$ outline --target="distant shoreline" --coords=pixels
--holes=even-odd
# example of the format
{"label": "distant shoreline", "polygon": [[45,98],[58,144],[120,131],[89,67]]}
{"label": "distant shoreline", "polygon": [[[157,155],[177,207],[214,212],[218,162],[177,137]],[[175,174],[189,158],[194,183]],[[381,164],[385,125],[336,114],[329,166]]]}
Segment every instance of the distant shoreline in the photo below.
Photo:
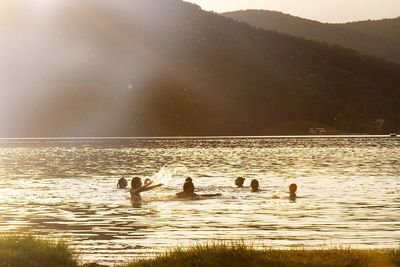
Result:
{"label": "distant shoreline", "polygon": [[359,134],[344,134],[340,135],[274,135],[252,136],[158,136],[150,137],[152,136],[134,137],[109,137],[105,136],[95,137],[1,137],[0,140],[129,140],[133,139],[142,140],[155,140],[159,139],[163,140],[174,139],[234,139],[252,139],[275,138],[352,138],[387,138],[391,137],[390,134],[381,135]]}

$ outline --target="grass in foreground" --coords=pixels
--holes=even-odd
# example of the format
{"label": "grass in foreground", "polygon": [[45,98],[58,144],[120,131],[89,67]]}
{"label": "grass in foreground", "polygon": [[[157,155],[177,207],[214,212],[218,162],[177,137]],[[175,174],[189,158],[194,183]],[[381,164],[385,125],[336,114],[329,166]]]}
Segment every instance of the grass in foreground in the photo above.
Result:
{"label": "grass in foreground", "polygon": [[0,267],[78,267],[78,262],[66,243],[59,241],[58,243],[36,238],[32,236],[9,236],[5,237],[0,237]]}
{"label": "grass in foreground", "polygon": [[[222,267],[226,266],[233,267],[318,267],[400,267],[400,253],[395,250],[369,250],[335,249],[310,250],[304,249],[282,250],[257,250],[244,244],[231,244],[217,243],[209,245],[202,245],[186,248],[180,248],[152,259],[134,262],[120,267],[204,267]],[[95,264],[79,265],[77,258],[64,242],[54,242],[29,236],[11,236],[9,237],[0,237],[0,267],[75,267],[102,266]]]}
{"label": "grass in foreground", "polygon": [[161,256],[148,260],[144,260],[126,265],[125,267],[150,267],[158,266],[167,267],[172,266],[191,267],[216,266],[221,267],[225,266],[234,267],[304,267],[400,267],[400,257],[399,253],[393,250],[363,250],[341,249],[308,250],[304,249],[282,250],[256,250],[248,246],[239,244],[235,245],[216,244],[212,245],[197,246],[186,249],[178,249]]}

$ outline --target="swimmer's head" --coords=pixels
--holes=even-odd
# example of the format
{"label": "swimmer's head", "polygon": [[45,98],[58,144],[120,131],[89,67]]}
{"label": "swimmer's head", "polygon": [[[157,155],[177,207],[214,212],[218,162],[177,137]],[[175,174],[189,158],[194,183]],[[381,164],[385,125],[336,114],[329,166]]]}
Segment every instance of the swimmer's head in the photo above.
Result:
{"label": "swimmer's head", "polygon": [[192,182],[192,178],[191,177],[187,177],[185,180],[185,182]]}
{"label": "swimmer's head", "polygon": [[136,189],[142,186],[142,183],[141,178],[137,177],[133,177],[135,178],[132,178],[131,183],[131,187],[134,189]]}
{"label": "swimmer's head", "polygon": [[246,178],[241,177],[237,177],[235,180],[235,185],[238,187],[243,187],[243,186],[245,179]]}
{"label": "swimmer's head", "polygon": [[150,183],[151,183],[151,179],[150,178],[146,178],[144,181],[145,186],[146,185]]}
{"label": "swimmer's head", "polygon": [[252,190],[252,192],[258,192],[259,190],[259,184],[258,180],[254,179],[255,180],[252,180],[250,185]]}
{"label": "swimmer's head", "polygon": [[183,186],[183,190],[185,193],[186,194],[194,194],[194,192],[195,188],[193,183],[191,182],[185,182]]}
{"label": "swimmer's head", "polygon": [[290,184],[289,188],[289,192],[292,194],[296,192],[297,190],[297,185],[293,183],[294,184]]}
{"label": "swimmer's head", "polygon": [[125,189],[127,187],[128,183],[126,179],[125,178],[121,178],[118,180],[117,187],[121,189]]}

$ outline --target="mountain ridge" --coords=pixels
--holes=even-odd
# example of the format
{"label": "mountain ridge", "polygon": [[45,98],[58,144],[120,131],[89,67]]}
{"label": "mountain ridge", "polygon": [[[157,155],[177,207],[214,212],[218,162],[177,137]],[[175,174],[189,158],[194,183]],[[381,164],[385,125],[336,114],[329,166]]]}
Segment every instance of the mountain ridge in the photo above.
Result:
{"label": "mountain ridge", "polygon": [[[380,59],[361,55],[350,49],[306,40],[288,35],[258,29],[211,12],[203,11],[197,6],[177,0],[119,1],[111,3],[105,0],[89,0],[84,2],[69,0],[61,11],[44,24],[44,32],[39,32],[35,27],[32,35],[20,30],[18,37],[10,36],[6,42],[24,40],[24,46],[9,45],[6,51],[15,58],[8,66],[0,65],[5,70],[4,83],[8,85],[3,92],[9,101],[3,101],[1,121],[0,135],[5,137],[66,136],[190,136],[213,135],[306,134],[310,128],[325,125],[339,132],[374,132],[373,122],[377,119],[386,119],[388,129],[397,129],[400,121],[398,110],[400,103],[400,66]],[[27,60],[37,63],[33,65],[22,64]],[[26,45],[37,41],[39,45]]]}
{"label": "mountain ridge", "polygon": [[[327,42],[331,44],[336,44],[356,50],[366,54],[379,57],[396,63],[400,63],[400,17],[398,18],[369,21],[363,21],[344,23],[324,23],[295,16],[276,11],[260,10],[250,9],[248,10],[236,11],[224,13],[222,15],[244,22],[256,27],[288,34],[299,37],[322,42]],[[389,31],[391,33],[384,34]]]}

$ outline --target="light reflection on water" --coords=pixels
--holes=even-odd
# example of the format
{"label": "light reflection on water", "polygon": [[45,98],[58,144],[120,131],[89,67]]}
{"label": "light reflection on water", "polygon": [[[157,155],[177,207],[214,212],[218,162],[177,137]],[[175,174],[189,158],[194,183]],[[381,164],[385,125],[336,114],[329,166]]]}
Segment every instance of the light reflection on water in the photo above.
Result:
{"label": "light reflection on water", "polygon": [[[31,231],[39,234],[68,238],[83,255],[83,259],[112,263],[134,256],[156,253],[178,245],[207,241],[215,238],[227,240],[246,239],[262,245],[284,247],[301,245],[310,246],[349,244],[359,247],[396,247],[400,243],[400,212],[400,138],[356,138],[352,137],[310,138],[287,138],[122,139],[38,140],[0,140],[0,232],[18,232]],[[128,190],[116,190],[116,183],[119,177],[134,176],[153,176],[166,184],[161,189],[143,193],[145,203],[139,208],[132,207]],[[185,176],[192,176],[198,192],[223,193],[221,198],[197,201],[179,201],[172,196],[180,190]],[[246,177],[246,186],[255,178],[259,180],[262,190],[259,194],[250,193],[248,188],[238,189],[234,188],[234,178],[238,176]],[[294,182],[299,185],[298,198],[295,203],[288,200],[287,186]]]}

